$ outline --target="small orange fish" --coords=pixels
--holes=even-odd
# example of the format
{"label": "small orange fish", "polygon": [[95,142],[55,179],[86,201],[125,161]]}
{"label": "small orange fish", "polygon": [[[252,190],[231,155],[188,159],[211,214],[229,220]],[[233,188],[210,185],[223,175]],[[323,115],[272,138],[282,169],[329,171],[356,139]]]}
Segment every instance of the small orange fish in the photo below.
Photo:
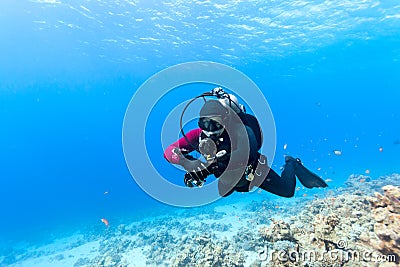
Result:
{"label": "small orange fish", "polygon": [[102,222],[106,225],[104,226],[109,226],[109,223],[107,219],[103,218],[102,217],[101,222]]}
{"label": "small orange fish", "polygon": [[383,152],[383,147],[380,147],[379,150],[379,152]]}
{"label": "small orange fish", "polygon": [[361,183],[365,182],[365,179],[360,179],[359,182],[363,182]]}
{"label": "small orange fish", "polygon": [[274,207],[277,209],[279,209],[279,206],[277,205]]}
{"label": "small orange fish", "polygon": [[306,192],[304,195],[303,193],[303,197],[307,197],[307,196]]}

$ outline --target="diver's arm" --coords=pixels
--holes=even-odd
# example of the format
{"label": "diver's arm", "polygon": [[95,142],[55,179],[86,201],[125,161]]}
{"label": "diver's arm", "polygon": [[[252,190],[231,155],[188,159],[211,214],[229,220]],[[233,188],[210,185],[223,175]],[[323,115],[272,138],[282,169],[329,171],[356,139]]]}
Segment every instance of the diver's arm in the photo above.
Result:
{"label": "diver's arm", "polygon": [[194,151],[194,147],[196,147],[201,133],[201,129],[200,128],[189,131],[186,135],[187,139],[183,137],[173,143],[165,149],[164,154],[164,158],[169,162],[173,164],[180,164],[180,161],[182,157],[182,152],[180,151],[185,151],[185,153],[189,153],[193,151]]}

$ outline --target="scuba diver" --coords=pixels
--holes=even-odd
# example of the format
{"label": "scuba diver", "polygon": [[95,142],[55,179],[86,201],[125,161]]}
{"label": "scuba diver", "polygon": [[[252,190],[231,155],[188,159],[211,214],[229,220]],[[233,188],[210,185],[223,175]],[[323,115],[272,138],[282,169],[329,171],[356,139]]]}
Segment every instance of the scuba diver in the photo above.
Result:
{"label": "scuba diver", "polygon": [[[286,156],[283,170],[280,176],[272,169],[268,165],[266,156],[260,153],[263,136],[262,131],[257,119],[253,115],[246,113],[244,106],[239,104],[238,100],[234,95],[226,93],[220,86],[210,91],[196,97],[187,104],[182,113],[180,121],[180,126],[183,137],[168,146],[164,152],[164,157],[169,163],[181,165],[187,172],[184,176],[184,182],[187,187],[202,186],[209,175],[214,175],[218,180],[218,191],[221,196],[225,197],[235,192],[249,192],[255,186],[279,196],[286,197],[293,197],[295,190],[297,177],[302,185],[308,188],[321,187],[327,187],[325,181],[304,166],[300,159]],[[198,120],[198,128],[185,133],[182,126],[183,115],[189,105],[198,98],[203,98],[205,102],[200,111],[200,116]],[[199,152],[206,161],[198,159],[189,154],[194,151]],[[206,97],[216,97],[217,99],[206,100]],[[244,161],[242,156],[236,155],[247,155]]]}

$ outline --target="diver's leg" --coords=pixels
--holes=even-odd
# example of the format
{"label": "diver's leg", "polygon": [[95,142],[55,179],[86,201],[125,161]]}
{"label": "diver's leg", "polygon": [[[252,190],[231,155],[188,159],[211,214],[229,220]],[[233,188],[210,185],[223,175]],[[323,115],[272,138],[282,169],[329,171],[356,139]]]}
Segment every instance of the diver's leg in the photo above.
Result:
{"label": "diver's leg", "polygon": [[272,169],[270,169],[268,175],[264,180],[259,187],[260,188],[276,195],[284,197],[293,197],[295,190],[296,183],[295,174],[295,167],[294,162],[287,162],[282,173],[281,177]]}

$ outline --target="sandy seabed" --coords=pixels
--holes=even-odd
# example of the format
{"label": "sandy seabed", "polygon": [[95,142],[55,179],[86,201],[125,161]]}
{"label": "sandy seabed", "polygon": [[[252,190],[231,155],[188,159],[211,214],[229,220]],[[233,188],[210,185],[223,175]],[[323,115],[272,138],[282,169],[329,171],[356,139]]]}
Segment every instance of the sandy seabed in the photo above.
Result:
{"label": "sandy seabed", "polygon": [[373,179],[363,175],[351,175],[343,187],[325,190],[299,190],[293,199],[269,198],[268,193],[257,190],[247,197],[243,194],[238,193],[228,200],[198,208],[186,209],[174,209],[166,215],[148,217],[143,220],[117,225],[111,224],[107,227],[98,227],[58,239],[46,245],[13,249],[6,255],[0,256],[0,266],[20,267],[39,266],[75,267],[82,266],[115,266],[119,267],[146,266],[333,266],[400,266],[400,174],[393,174]]}

